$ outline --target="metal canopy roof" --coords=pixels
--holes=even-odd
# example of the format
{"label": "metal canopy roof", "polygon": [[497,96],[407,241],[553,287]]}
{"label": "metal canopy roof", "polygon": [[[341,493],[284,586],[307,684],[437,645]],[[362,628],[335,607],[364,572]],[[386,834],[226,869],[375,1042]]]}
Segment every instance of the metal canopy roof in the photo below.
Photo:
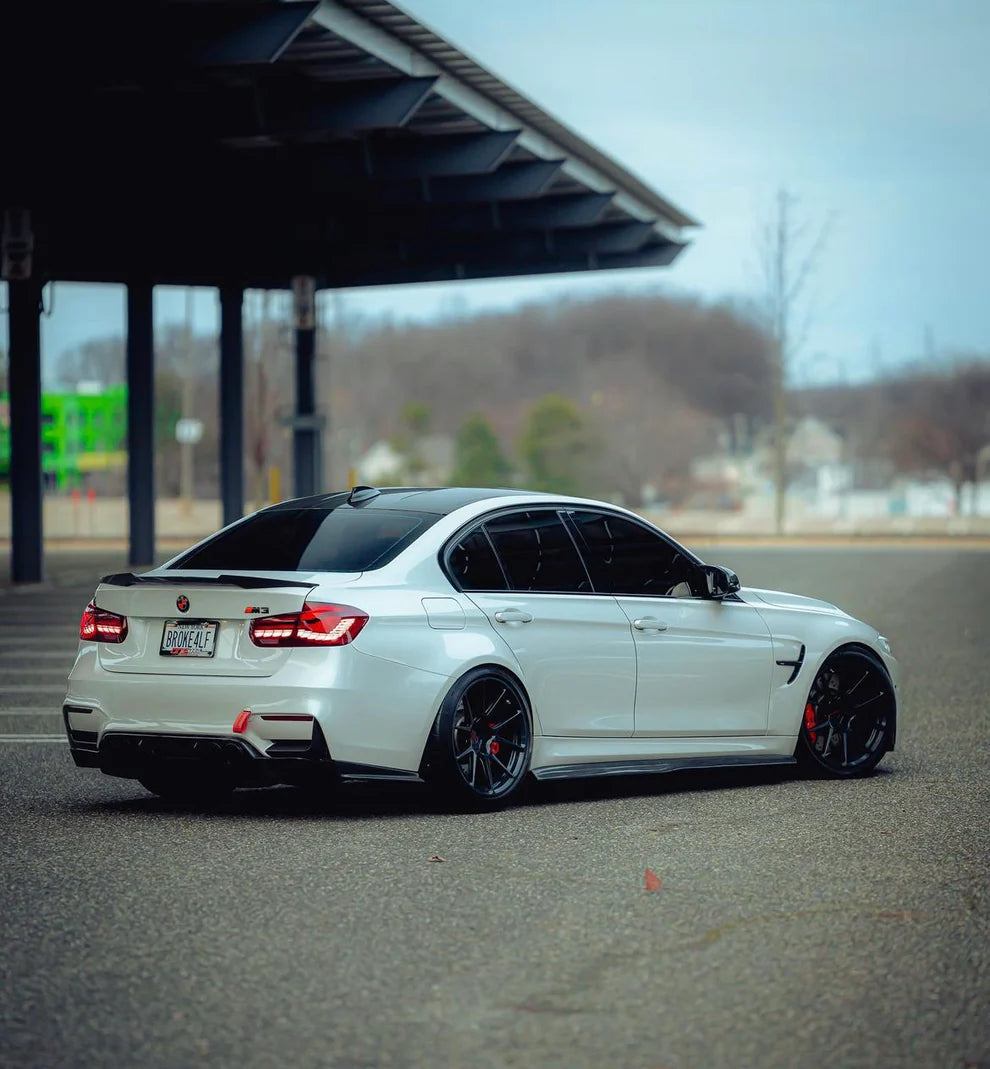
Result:
{"label": "metal canopy roof", "polygon": [[278,3],[267,0],[163,0],[125,4],[99,0],[54,6],[15,1],[0,12],[0,38],[17,43],[0,68],[0,97],[5,103],[5,166],[0,173],[0,207],[24,206],[32,212],[36,271],[44,278],[285,287],[293,274],[312,273],[321,288],[670,264],[683,246],[683,231],[696,223],[615,162],[386,0],[330,0]]}

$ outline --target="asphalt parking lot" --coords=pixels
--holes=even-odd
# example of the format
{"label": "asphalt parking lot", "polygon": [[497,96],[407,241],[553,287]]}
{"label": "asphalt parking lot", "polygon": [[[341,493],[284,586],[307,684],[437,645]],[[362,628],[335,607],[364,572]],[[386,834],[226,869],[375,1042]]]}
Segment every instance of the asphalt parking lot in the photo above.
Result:
{"label": "asphalt parking lot", "polygon": [[[882,628],[906,670],[897,748],[868,780],[846,783],[801,780],[787,769],[545,785],[520,806],[486,816],[445,814],[419,788],[353,786],[331,812],[312,809],[293,790],[241,791],[217,811],[170,807],[133,785],[72,766],[57,713],[80,613],[99,573],[121,566],[112,554],[59,557],[46,584],[0,591],[0,804],[3,856],[0,890],[0,1064],[14,1066],[533,1066],[700,1067],[891,1066],[990,1067],[990,644],[990,551],[976,547],[724,547],[700,552],[737,570],[743,583],[821,595]],[[661,878],[659,891],[643,890],[647,866]]]}

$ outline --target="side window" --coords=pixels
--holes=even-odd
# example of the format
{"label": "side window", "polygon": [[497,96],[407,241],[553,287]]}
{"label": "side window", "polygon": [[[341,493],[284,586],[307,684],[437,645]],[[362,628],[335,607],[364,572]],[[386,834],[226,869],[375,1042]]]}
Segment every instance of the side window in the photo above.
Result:
{"label": "side window", "polygon": [[591,588],[584,566],[565,525],[555,511],[516,512],[487,522],[487,528],[513,590],[523,591],[576,593],[590,592]]}
{"label": "side window", "polygon": [[696,568],[688,558],[656,533],[633,521],[605,513],[578,510],[568,514],[578,533],[578,539],[596,591],[605,593],[681,597],[700,595],[700,591],[691,589],[698,582]]}
{"label": "side window", "polygon": [[484,531],[480,527],[476,529],[456,543],[449,552],[447,559],[451,575],[465,591],[506,590],[506,581],[494,551]]}

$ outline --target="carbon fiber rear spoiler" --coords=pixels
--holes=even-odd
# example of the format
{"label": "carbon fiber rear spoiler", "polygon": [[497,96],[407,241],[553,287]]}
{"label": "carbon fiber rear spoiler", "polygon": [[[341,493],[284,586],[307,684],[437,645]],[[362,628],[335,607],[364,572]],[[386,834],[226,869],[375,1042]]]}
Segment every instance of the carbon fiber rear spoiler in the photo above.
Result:
{"label": "carbon fiber rear spoiler", "polygon": [[304,587],[308,589],[314,586],[313,582],[305,580],[293,580],[266,578],[261,576],[243,575],[196,576],[180,575],[173,577],[162,575],[145,575],[139,576],[132,573],[114,573],[101,578],[101,583],[119,587],[128,587],[138,585],[179,585],[183,586],[202,585],[220,585],[235,586],[244,589],[254,589],[284,587]]}

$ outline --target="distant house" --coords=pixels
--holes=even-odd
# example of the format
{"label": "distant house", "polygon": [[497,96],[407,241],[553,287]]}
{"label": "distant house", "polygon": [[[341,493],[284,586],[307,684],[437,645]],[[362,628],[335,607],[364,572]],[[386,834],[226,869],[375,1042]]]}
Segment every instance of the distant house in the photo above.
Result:
{"label": "distant house", "polygon": [[787,446],[787,455],[789,466],[800,466],[815,467],[825,464],[838,464],[843,460],[844,440],[842,435],[815,417],[803,417],[794,427],[789,436]]}
{"label": "distant house", "polygon": [[453,439],[446,435],[432,434],[417,438],[407,451],[398,450],[389,440],[380,440],[374,443],[357,462],[356,471],[359,481],[369,485],[402,485],[425,486],[447,485],[453,468],[454,452]]}

